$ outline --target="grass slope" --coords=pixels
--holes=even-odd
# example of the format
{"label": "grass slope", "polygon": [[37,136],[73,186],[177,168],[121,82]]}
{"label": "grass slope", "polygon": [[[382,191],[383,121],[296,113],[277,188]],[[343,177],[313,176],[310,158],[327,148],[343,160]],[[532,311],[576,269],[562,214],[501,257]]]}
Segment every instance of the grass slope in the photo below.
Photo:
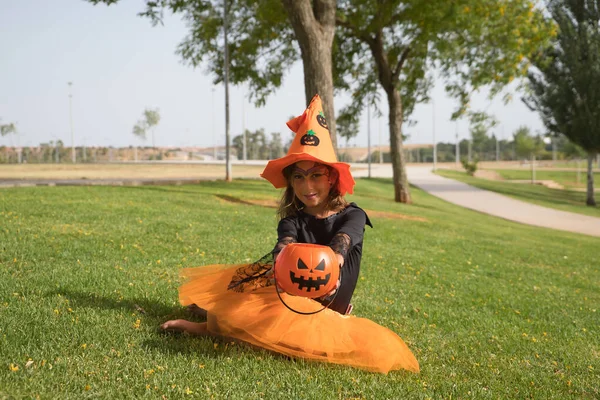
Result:
{"label": "grass slope", "polygon": [[[586,206],[586,193],[579,191],[552,189],[539,185],[533,185],[525,183],[513,183],[501,181],[495,181],[472,177],[461,171],[445,170],[440,169],[435,172],[441,176],[457,180],[479,188],[495,192],[520,200],[559,210],[577,213],[596,217],[600,217],[600,207],[592,207]],[[596,192],[596,201],[600,204],[600,196]]]}
{"label": "grass slope", "polygon": [[[540,170],[536,170],[536,180],[552,180],[570,189],[576,188],[585,190],[587,187],[587,173],[584,168],[579,175],[579,181],[577,177],[577,171],[547,170],[542,169]],[[531,170],[525,170],[493,169],[505,179],[510,180],[531,180]],[[598,183],[600,180],[600,172],[594,172],[594,182]]]}
{"label": "grass slope", "polygon": [[157,326],[166,319],[187,316],[177,302],[178,271],[180,267],[258,259],[273,247],[277,222],[272,208],[238,202],[271,203],[277,195],[267,183],[257,181],[213,182],[192,186],[162,187],[54,187],[7,189],[0,193],[0,397],[78,398],[200,398],[237,399],[258,398],[339,399],[458,398],[598,398],[600,394],[600,269],[597,262],[600,239],[521,225],[462,209],[413,189],[414,206],[393,203],[393,188],[389,179],[359,180],[353,199],[370,212],[375,229],[367,228],[361,277],[353,300],[356,315],[371,319],[397,332],[407,342],[421,363],[421,374],[393,372],[386,376],[345,367],[291,360],[241,346],[194,337],[157,334]]}

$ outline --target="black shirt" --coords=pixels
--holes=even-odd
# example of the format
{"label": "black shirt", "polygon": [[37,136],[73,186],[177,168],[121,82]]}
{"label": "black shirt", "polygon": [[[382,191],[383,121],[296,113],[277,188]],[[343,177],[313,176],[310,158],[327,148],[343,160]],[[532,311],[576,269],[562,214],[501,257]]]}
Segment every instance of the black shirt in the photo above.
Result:
{"label": "black shirt", "polygon": [[[285,243],[290,238],[299,243],[310,243],[330,246],[336,252],[344,256],[344,264],[341,271],[341,284],[334,302],[328,307],[340,313],[345,314],[356,286],[359,274],[365,225],[373,227],[366,213],[354,203],[350,203],[345,209],[329,217],[320,219],[301,211],[295,216],[288,217],[280,220],[278,227],[278,243]],[[349,243],[340,243],[340,234],[344,234],[351,239]],[[316,300],[328,305],[331,300]],[[281,246],[276,246],[276,253],[280,250]]]}

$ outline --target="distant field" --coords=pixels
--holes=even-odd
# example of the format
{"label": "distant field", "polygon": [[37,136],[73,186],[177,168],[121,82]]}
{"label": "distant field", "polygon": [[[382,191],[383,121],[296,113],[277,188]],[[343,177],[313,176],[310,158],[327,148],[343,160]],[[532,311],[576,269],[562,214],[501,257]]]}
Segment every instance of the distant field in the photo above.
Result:
{"label": "distant field", "polygon": [[[155,163],[115,163],[79,164],[0,164],[0,180],[12,180],[19,179],[42,180],[55,179],[59,180],[80,179],[207,179],[219,179],[225,177],[225,165],[219,164],[180,163],[157,162]],[[502,174],[517,174],[514,176],[526,176],[529,172],[529,166],[518,162],[480,162],[479,169],[502,170]],[[266,161],[249,161],[249,164],[232,164],[232,171],[233,178],[257,178],[264,168]],[[576,180],[576,169],[571,168],[575,164],[543,162],[539,163],[538,170],[538,179],[552,179],[542,177],[543,171],[572,171],[565,174],[567,180]],[[454,163],[438,163],[439,168],[463,170]],[[366,169],[368,164],[352,164],[352,170]],[[423,166],[432,164],[409,164],[408,166]],[[516,177],[506,179],[528,179]],[[585,173],[581,174],[585,179]]]}
{"label": "distant field", "polygon": [[[153,178],[157,179],[176,178],[217,178],[225,176],[225,165],[209,164],[172,164],[168,163],[144,164],[120,164],[44,164],[0,165],[0,179],[121,179],[125,178],[132,179],[144,179]],[[258,177],[265,165],[255,165],[249,164],[245,165],[233,164],[232,169],[233,178],[243,178]]]}

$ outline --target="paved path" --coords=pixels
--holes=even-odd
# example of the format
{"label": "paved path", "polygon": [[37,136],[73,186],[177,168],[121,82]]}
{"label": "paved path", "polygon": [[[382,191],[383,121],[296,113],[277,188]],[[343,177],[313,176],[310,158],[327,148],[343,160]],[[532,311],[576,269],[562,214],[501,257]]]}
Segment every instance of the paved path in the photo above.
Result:
{"label": "paved path", "polygon": [[[431,166],[409,166],[407,170],[408,178],[410,183],[435,196],[454,204],[491,215],[526,224],[590,235],[600,237],[600,218],[552,209],[521,201],[499,194],[477,188],[458,181],[442,177],[431,172]],[[390,165],[372,165],[372,176],[385,177],[392,177],[392,171]],[[367,176],[368,170],[356,171],[355,176]]]}

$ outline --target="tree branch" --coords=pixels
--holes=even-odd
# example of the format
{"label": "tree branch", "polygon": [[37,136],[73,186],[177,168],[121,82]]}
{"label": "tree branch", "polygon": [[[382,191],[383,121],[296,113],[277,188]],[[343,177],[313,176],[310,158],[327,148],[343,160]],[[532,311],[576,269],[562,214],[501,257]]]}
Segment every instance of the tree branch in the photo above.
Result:
{"label": "tree branch", "polygon": [[403,66],[407,58],[410,51],[410,47],[407,46],[402,53],[400,59],[397,64],[392,73],[392,78],[394,82],[398,80],[400,74]]}
{"label": "tree branch", "polygon": [[296,19],[303,26],[312,26],[316,22],[312,7],[310,0],[282,0],[284,6],[288,11],[290,18]]}
{"label": "tree branch", "polygon": [[351,24],[344,20],[336,16],[336,25],[344,28],[349,31],[351,35],[362,41],[366,43],[370,46],[375,44],[375,38],[369,36],[367,32],[361,31]]}

